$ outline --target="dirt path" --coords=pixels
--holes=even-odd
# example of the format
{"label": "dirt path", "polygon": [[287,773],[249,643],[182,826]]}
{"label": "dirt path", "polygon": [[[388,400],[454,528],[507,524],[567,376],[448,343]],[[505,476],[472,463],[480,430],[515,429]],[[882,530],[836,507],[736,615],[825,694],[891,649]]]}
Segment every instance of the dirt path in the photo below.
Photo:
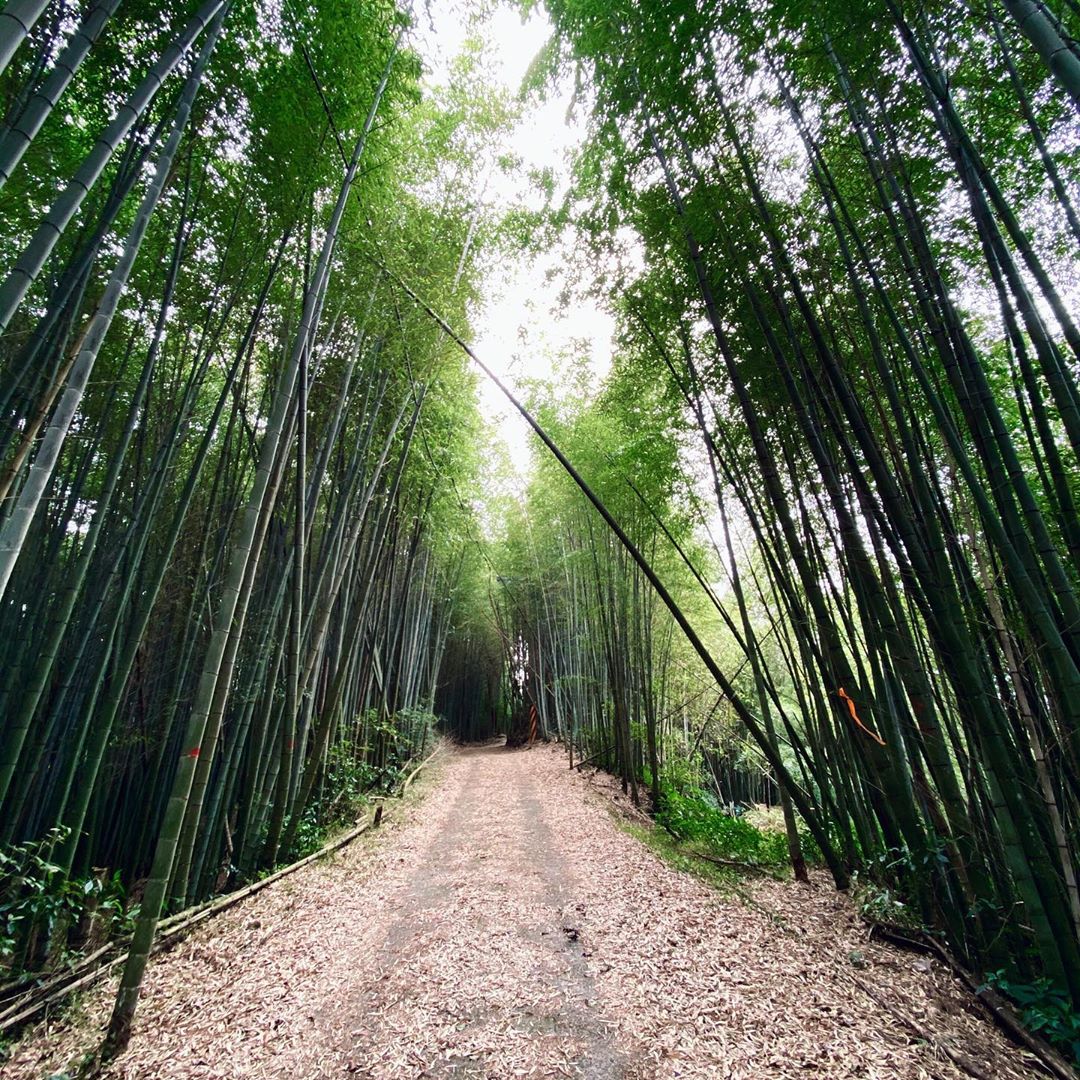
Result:
{"label": "dirt path", "polygon": [[[810,889],[784,884],[753,885],[753,903],[726,898],[696,879],[671,868],[615,823],[607,782],[569,774],[561,752],[543,747],[516,753],[491,747],[449,752],[425,783],[426,796],[397,814],[403,821],[266,890],[210,924],[151,966],[132,1046],[109,1075],[137,1080],[176,1078],[470,1077],[699,1078],[739,1080],[780,1077],[954,1078],[964,1076],[941,1050],[945,1043],[997,1079],[1026,1077],[1021,1056],[971,1012],[943,969],[911,956],[868,943],[847,901],[820,880]],[[103,986],[84,1003],[79,1023],[29,1033],[0,1075],[39,1078],[57,1071],[106,1016],[111,986]],[[857,985],[859,978],[934,1035],[932,1043],[919,1041]]]}

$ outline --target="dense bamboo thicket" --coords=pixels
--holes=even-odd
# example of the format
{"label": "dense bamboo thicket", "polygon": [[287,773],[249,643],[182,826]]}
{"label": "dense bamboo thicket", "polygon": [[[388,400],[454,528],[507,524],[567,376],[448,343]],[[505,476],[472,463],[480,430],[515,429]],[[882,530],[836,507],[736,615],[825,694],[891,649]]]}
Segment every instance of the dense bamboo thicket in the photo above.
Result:
{"label": "dense bamboo thicket", "polygon": [[472,196],[481,148],[508,115],[497,95],[421,92],[408,15],[389,3],[141,3],[51,4],[3,72],[0,343],[0,708],[0,892],[3,959],[16,975],[60,958],[109,912],[115,931],[134,921],[134,941],[111,1034],[123,1044],[157,919],[315,848],[334,823],[353,821],[363,794],[388,787],[400,766],[431,742],[437,677],[469,559],[461,492],[476,484],[479,438],[474,379],[419,312],[403,307],[381,266],[399,265],[462,323],[473,288],[475,250],[491,233]]}
{"label": "dense bamboo thicket", "polygon": [[[413,14],[388,0],[12,0],[0,19],[0,839],[0,952],[11,977],[26,980],[107,933],[132,938],[106,1051],[124,1047],[159,919],[312,850],[431,742],[437,713],[462,738],[563,739],[572,762],[606,766],[672,831],[720,829],[801,877],[819,860],[842,888],[855,882],[867,916],[934,935],[979,975],[1012,994],[1065,1047],[1080,1033],[1080,323],[1079,315],[1080,13],[1074,0],[873,0],[863,3],[548,0],[555,33],[529,71],[531,90],[562,79],[587,127],[568,197],[550,213],[499,217],[483,205],[490,172],[516,166],[493,150],[514,109],[466,56],[439,90],[423,81]],[[571,388],[533,387],[533,426],[553,456],[538,456],[526,490],[502,503],[481,485],[487,445],[465,343],[484,250],[523,234],[532,247],[571,237],[585,282],[617,315],[619,339],[603,387],[570,364]],[[779,807],[767,840],[736,819],[745,803]]]}
{"label": "dense bamboo thicket", "polygon": [[[615,543],[571,484],[538,474],[503,608],[527,657],[528,688],[546,724],[662,799],[679,791],[686,762],[695,781],[732,757],[713,737],[716,689],[782,790],[795,862],[800,829],[807,828],[841,886],[855,873],[873,883],[877,917],[930,929],[980,972],[1045,1004],[1059,1019],[1080,1002],[1080,894],[1077,887],[1080,675],[1077,260],[1076,5],[907,3],[607,4],[551,2],[558,35],[537,69],[576,73],[591,128],[566,209],[621,321],[619,352],[606,390],[589,409],[561,418],[587,477],[625,526],[631,546]],[[701,631],[684,686],[670,619],[681,605]],[[665,611],[640,580],[650,562],[671,587]],[[720,685],[701,689],[689,724],[683,717],[705,671]]]}

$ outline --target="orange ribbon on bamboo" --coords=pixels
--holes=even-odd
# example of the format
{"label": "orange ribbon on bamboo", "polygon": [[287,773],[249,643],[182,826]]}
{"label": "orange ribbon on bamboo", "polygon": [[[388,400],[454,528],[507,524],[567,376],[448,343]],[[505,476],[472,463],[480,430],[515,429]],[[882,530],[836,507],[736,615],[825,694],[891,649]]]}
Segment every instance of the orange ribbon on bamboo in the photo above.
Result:
{"label": "orange ribbon on bamboo", "polygon": [[865,725],[858,716],[853,699],[847,693],[843,687],[839,687],[838,692],[839,696],[844,700],[846,704],[851,717],[857,726],[879,744],[884,747],[887,743],[880,736]]}

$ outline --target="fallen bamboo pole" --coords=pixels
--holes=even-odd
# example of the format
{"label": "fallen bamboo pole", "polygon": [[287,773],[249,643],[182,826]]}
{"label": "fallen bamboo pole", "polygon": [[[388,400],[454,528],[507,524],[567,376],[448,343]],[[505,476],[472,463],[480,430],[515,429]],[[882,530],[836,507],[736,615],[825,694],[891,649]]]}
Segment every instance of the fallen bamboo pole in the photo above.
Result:
{"label": "fallen bamboo pole", "polygon": [[922,931],[866,920],[872,933],[896,947],[912,949],[934,955],[951,971],[953,975],[987,1011],[991,1020],[1013,1041],[1031,1052],[1045,1071],[1059,1080],[1075,1080],[1077,1073],[1071,1064],[1047,1041],[1037,1032],[1030,1030],[1015,1013],[1011,1004],[991,987],[982,982],[965,967],[933,936]]}
{"label": "fallen bamboo pole", "polygon": [[579,769],[584,766],[589,764],[613,750],[614,746],[612,745],[580,761],[576,764],[571,766],[572,769]]}

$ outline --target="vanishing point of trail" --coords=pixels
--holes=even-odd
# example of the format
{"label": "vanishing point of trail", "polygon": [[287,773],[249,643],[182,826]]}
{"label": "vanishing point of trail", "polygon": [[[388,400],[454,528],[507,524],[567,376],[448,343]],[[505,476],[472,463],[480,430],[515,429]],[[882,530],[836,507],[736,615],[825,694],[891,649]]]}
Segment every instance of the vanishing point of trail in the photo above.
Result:
{"label": "vanishing point of trail", "polygon": [[[869,943],[848,902],[819,878],[810,888],[770,881],[748,883],[729,896],[666,864],[617,822],[609,779],[568,773],[562,752],[541,745],[523,753],[490,746],[445,752],[391,825],[262,892],[202,928],[151,966],[131,1048],[108,1075],[132,1080],[236,1078],[572,1077],[597,1078],[699,1077],[726,1080],[783,1077],[955,1078],[965,1075],[942,1050],[944,1045],[1001,1080],[1025,1076],[1018,1053],[976,1016],[937,964]],[[12,1076],[30,1077],[59,1066],[66,1037],[54,1033],[35,1048],[30,1038],[8,1066]],[[83,1026],[105,1018],[112,989],[103,985],[85,1002]],[[922,1040],[868,994],[867,985],[933,1036]],[[66,1038],[68,1052],[80,1034],[74,1028]]]}

